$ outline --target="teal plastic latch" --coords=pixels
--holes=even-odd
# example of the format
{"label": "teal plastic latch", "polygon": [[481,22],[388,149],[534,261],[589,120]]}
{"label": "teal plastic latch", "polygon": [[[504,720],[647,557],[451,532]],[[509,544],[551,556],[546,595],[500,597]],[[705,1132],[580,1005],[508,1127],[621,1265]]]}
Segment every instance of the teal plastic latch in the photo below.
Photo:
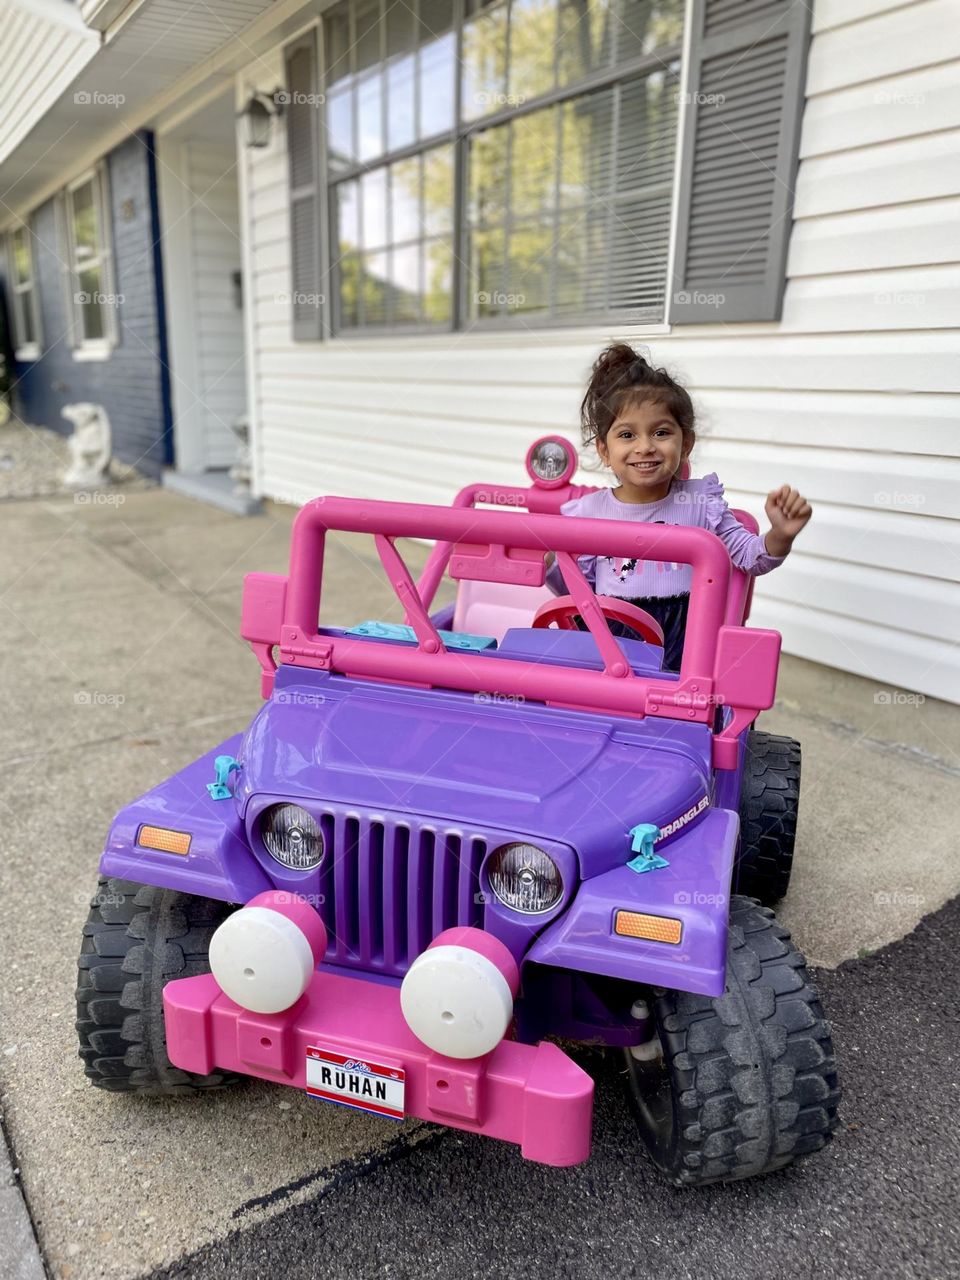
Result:
{"label": "teal plastic latch", "polygon": [[636,825],[629,831],[632,838],[631,850],[638,855],[626,863],[628,867],[637,873],[641,873],[668,866],[670,862],[652,851],[655,840],[661,835],[660,828],[653,824],[644,823]]}
{"label": "teal plastic latch", "polygon": [[[345,634],[400,641],[417,644],[417,637],[413,627],[404,624],[390,623],[368,620],[347,630]],[[483,651],[497,646],[496,638],[468,633],[445,630],[440,629],[438,633],[445,646],[453,649],[471,651]]]}
{"label": "teal plastic latch", "polygon": [[230,755],[223,755],[215,757],[216,781],[205,785],[213,800],[222,800],[230,798],[232,793],[226,784],[231,772],[240,770],[240,763]]}

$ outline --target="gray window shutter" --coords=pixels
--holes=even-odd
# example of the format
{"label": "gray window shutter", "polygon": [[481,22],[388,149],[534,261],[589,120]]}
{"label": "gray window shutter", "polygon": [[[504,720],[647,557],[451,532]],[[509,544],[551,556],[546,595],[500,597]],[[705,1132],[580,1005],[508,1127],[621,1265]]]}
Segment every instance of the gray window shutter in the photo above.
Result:
{"label": "gray window shutter", "polygon": [[669,295],[668,318],[672,323],[696,323],[779,320],[781,311],[802,114],[811,9],[803,0],[694,0],[685,126],[682,139],[677,248]]}
{"label": "gray window shutter", "polygon": [[286,107],[291,237],[292,330],[294,341],[316,340],[322,336],[322,316],[320,230],[320,204],[318,74],[315,31],[311,32],[284,50],[287,99]]}

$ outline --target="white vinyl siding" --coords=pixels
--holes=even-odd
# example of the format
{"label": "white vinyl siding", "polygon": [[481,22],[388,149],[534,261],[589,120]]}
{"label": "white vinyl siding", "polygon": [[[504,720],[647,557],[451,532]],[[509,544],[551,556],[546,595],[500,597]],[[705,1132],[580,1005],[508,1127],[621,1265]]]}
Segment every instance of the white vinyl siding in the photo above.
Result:
{"label": "white vinyl siding", "polygon": [[[783,318],[780,323],[682,326],[667,332],[620,326],[336,342],[313,348],[293,344],[284,292],[290,288],[284,140],[244,158],[249,167],[257,482],[264,495],[299,501],[327,492],[444,503],[472,479],[522,483],[524,450],[538,434],[560,430],[575,438],[578,407],[592,358],[606,342],[623,338],[645,346],[692,389],[701,422],[693,473],[718,472],[730,502],[762,519],[766,492],[787,481],[811,498],[815,515],[783,567],[757,581],[751,623],[781,630],[785,652],[861,674],[879,688],[911,689],[960,703],[960,650],[957,646],[960,460],[960,360],[957,337],[960,96],[956,94],[960,29],[940,0],[889,7],[860,0],[823,0],[816,4]],[[280,53],[248,70],[258,87],[272,91],[280,70]],[[579,480],[596,483],[597,472],[581,472]]]}

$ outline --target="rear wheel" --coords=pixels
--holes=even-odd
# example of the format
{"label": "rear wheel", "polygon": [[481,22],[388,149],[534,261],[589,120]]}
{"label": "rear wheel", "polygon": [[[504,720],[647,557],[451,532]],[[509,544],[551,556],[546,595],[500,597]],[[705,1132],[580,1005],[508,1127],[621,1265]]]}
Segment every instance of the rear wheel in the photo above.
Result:
{"label": "rear wheel", "polygon": [[167,1057],[162,992],[168,980],[210,972],[208,953],[212,933],[233,908],[224,902],[101,876],[85,927],[78,964],[77,1023],[80,1056],[85,1062],[85,1074],[98,1088],[154,1095],[182,1095],[231,1085],[243,1077],[221,1071],[203,1076],[174,1067]]}
{"label": "rear wheel", "polygon": [[636,1049],[624,1049],[628,1095],[641,1139],[655,1165],[673,1184],[696,1186],[766,1174],[825,1146],[836,1127],[840,1092],[830,1030],[801,954],[769,910],[751,899],[734,897],[731,904],[726,983],[723,996],[711,997],[654,989],[646,996],[654,1037]]}
{"label": "rear wheel", "polygon": [[748,733],[740,807],[740,845],[734,876],[735,891],[758,898],[765,905],[774,905],[787,892],[792,868],[800,793],[801,751],[799,742],[789,738],[752,730]]}

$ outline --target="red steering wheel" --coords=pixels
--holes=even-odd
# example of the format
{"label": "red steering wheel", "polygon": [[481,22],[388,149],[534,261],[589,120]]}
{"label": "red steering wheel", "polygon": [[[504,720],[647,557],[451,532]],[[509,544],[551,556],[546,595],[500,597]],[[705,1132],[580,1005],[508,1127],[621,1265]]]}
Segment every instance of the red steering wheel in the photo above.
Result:
{"label": "red steering wheel", "polygon": [[[661,627],[651,615],[624,600],[606,596],[595,596],[596,602],[607,619],[628,626],[639,634],[645,642],[664,646],[664,635]],[[575,617],[579,616],[579,608],[571,595],[563,595],[541,605],[533,618],[533,628],[544,629],[555,623],[560,630],[576,630]]]}

